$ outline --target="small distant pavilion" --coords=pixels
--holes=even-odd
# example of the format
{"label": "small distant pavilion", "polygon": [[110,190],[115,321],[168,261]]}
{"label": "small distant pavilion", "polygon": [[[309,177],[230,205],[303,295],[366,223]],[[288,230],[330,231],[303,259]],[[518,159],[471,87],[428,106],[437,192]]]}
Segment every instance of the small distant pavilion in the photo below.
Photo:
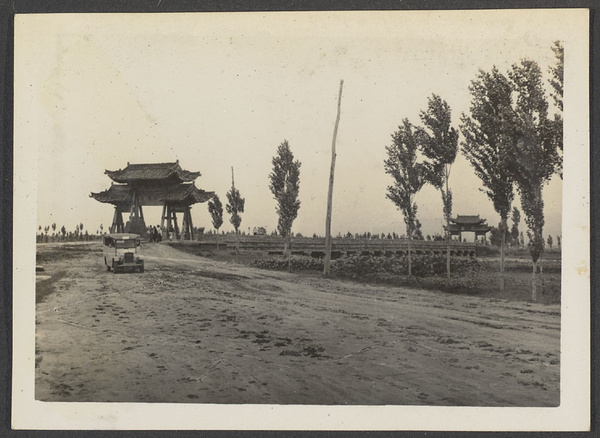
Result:
{"label": "small distant pavilion", "polygon": [[[194,182],[201,174],[197,172],[192,172],[182,169],[178,161],[174,163],[128,164],[126,168],[113,171],[104,171],[113,181],[109,189],[98,193],[91,193],[91,197],[100,202],[114,205],[114,214],[112,224],[110,228],[110,232],[130,232],[145,235],[146,227],[142,206],[163,206],[160,226],[163,231],[173,233],[176,239],[194,239],[194,231],[191,214],[191,205],[206,202],[214,196],[214,192],[208,192],[197,188]],[[181,231],[177,219],[177,213],[183,213]],[[123,223],[123,213],[130,213],[127,223]]]}
{"label": "small distant pavilion", "polygon": [[451,236],[458,236],[458,240],[462,242],[462,232],[473,232],[475,235],[475,241],[477,241],[479,237],[483,237],[484,241],[486,241],[486,234],[492,229],[487,223],[487,219],[482,219],[477,215],[457,215],[457,218],[451,218],[448,230]]}

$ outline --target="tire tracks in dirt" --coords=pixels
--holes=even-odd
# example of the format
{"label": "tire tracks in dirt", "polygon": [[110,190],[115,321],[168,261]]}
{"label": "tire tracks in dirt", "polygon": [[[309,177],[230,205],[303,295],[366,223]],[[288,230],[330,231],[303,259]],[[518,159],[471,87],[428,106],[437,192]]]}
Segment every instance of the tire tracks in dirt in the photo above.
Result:
{"label": "tire tracks in dirt", "polygon": [[437,292],[361,284],[299,274],[262,271],[244,266],[182,255],[167,245],[151,245],[144,248],[147,265],[145,274],[108,274],[93,251],[78,259],[61,259],[47,269],[66,270],[68,275],[54,283],[55,292],[37,307],[36,392],[39,399],[65,401],[143,401],[225,403],[370,404],[399,404],[499,406],[553,406],[558,404],[560,315],[558,307],[442,294]]}

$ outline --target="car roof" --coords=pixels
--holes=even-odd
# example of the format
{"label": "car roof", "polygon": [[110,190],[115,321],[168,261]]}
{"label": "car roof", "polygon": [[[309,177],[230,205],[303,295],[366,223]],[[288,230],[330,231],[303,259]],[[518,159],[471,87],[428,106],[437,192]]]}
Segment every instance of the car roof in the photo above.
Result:
{"label": "car roof", "polygon": [[132,233],[113,233],[105,235],[105,237],[109,237],[111,238],[120,240],[120,239],[124,240],[135,239],[140,238],[140,235]]}

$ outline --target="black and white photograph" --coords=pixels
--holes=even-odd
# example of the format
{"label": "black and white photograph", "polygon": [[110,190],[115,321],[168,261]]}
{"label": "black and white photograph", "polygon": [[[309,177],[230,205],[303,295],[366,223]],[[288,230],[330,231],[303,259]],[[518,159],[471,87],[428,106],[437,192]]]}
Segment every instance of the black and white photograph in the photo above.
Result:
{"label": "black and white photograph", "polygon": [[120,14],[32,14],[15,16],[14,67],[14,304],[13,427],[41,429],[180,429],[587,430],[590,421],[589,110],[589,11],[581,9]]}

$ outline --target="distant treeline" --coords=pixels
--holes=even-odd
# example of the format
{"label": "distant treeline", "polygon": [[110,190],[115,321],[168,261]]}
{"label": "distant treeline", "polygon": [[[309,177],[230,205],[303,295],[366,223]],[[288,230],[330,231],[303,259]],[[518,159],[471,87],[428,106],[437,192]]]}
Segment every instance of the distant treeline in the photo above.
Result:
{"label": "distant treeline", "polygon": [[63,242],[88,241],[99,240],[104,232],[102,223],[94,233],[91,233],[87,230],[84,231],[84,227],[83,222],[77,225],[74,231],[68,231],[64,225],[58,228],[55,222],[51,225],[43,227],[40,225],[36,234],[36,243]]}

